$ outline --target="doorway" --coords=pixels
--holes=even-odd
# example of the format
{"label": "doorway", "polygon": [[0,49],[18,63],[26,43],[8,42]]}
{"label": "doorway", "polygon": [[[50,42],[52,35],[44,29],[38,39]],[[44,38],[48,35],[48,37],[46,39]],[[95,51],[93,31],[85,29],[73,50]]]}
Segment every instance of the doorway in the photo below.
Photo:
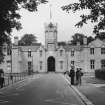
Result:
{"label": "doorway", "polygon": [[49,58],[48,56],[47,65],[48,72],[55,72],[55,58],[53,56],[50,56]]}

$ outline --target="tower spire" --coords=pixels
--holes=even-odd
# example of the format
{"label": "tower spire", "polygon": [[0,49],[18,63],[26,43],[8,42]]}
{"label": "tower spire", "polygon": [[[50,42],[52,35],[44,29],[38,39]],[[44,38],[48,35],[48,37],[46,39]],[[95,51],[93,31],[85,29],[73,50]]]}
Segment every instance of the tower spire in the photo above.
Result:
{"label": "tower spire", "polygon": [[51,7],[52,9],[52,4],[50,4],[50,23],[52,20],[52,12]]}

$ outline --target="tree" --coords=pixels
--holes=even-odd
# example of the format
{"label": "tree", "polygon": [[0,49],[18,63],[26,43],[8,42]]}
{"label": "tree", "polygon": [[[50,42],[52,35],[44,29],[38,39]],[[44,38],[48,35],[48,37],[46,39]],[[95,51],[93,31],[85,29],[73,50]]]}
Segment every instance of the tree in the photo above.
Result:
{"label": "tree", "polygon": [[92,37],[92,36],[88,36],[90,37],[87,37],[87,43],[89,43],[95,39],[95,38]]}
{"label": "tree", "polygon": [[[16,28],[18,30],[22,28],[21,26],[21,22],[20,24],[19,20],[21,17],[19,13],[18,14],[18,10],[21,10],[19,9],[24,8],[31,12],[36,11],[37,11],[37,6],[41,3],[46,3],[46,0],[0,0],[0,56],[1,56],[0,58],[4,58],[2,57],[3,55],[2,49],[3,43],[8,42],[9,42],[8,39],[10,38],[8,38],[11,34],[13,28]],[[4,60],[2,59],[0,59],[0,62]]]}
{"label": "tree", "polygon": [[28,46],[32,45],[33,42],[37,42],[36,36],[35,36],[32,34],[25,34],[19,41],[19,45],[22,46]]}
{"label": "tree", "polygon": [[80,43],[82,46],[83,42],[84,35],[79,33],[75,33],[72,37],[71,43],[72,45],[76,45],[78,41],[79,43],[80,41]]}
{"label": "tree", "polygon": [[87,43],[89,43],[95,39],[91,36],[88,37],[83,34],[79,33],[75,33],[72,37],[72,40],[70,41],[71,43],[71,45],[76,45],[78,41],[79,43],[80,41],[80,45],[83,45],[85,43],[83,41],[84,37],[87,37]]}
{"label": "tree", "polygon": [[105,32],[101,32],[94,38],[99,38],[100,40],[104,40],[105,38]]}
{"label": "tree", "polygon": [[96,23],[96,25],[94,27],[93,32],[97,35],[98,35],[100,31],[105,29],[105,0],[79,0],[78,3],[75,3],[67,5],[62,7],[62,9],[67,11],[68,13],[71,9],[74,13],[75,12],[79,10],[86,10],[84,9],[90,10],[90,14],[86,14],[86,15],[83,14],[79,17],[81,17],[81,21],[76,24],[76,26],[80,27],[84,25],[82,24],[87,24],[87,21],[90,20],[91,20],[92,23]]}
{"label": "tree", "polygon": [[58,41],[58,46],[66,46],[66,42],[64,41],[60,41],[59,43]]}

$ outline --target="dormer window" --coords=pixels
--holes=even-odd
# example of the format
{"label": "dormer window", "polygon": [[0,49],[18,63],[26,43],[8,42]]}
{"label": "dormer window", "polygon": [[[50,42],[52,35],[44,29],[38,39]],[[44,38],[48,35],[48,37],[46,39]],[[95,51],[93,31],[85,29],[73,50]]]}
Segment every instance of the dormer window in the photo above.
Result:
{"label": "dormer window", "polygon": [[105,54],[105,48],[101,48],[101,54]]}
{"label": "dormer window", "polygon": [[93,56],[94,52],[94,48],[90,48],[90,54],[92,54]]}
{"label": "dormer window", "polygon": [[42,57],[42,50],[40,50],[40,57]]}
{"label": "dormer window", "polygon": [[28,53],[28,57],[31,57],[31,50],[29,48]]}
{"label": "dormer window", "polygon": [[71,56],[74,56],[74,50],[71,50]]}
{"label": "dormer window", "polygon": [[60,50],[60,56],[64,55],[63,54],[63,50]]}

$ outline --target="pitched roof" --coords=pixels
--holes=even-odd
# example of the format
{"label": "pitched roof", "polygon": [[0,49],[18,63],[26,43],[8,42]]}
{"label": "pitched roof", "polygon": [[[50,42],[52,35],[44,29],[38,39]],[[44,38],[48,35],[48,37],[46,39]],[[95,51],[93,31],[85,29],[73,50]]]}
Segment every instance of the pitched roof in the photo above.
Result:
{"label": "pitched roof", "polygon": [[41,45],[38,45],[34,46],[19,46],[20,50],[23,51],[29,51],[29,49],[34,52],[36,52],[40,46]]}

